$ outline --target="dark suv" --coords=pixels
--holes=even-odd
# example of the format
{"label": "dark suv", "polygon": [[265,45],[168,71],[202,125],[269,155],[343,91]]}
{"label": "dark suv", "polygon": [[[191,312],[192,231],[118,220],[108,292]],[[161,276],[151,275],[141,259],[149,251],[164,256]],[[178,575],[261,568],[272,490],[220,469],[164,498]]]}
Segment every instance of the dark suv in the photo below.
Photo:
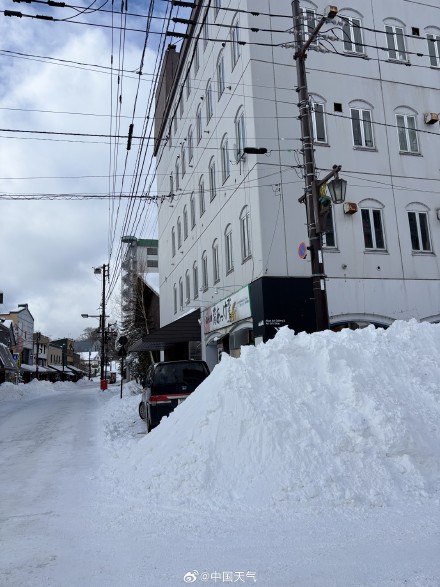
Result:
{"label": "dark suv", "polygon": [[170,414],[176,406],[186,399],[200,384],[209,374],[209,369],[205,361],[191,360],[175,361],[161,362],[151,365],[148,370],[142,395],[142,400],[139,405],[139,415],[146,422],[148,432],[160,423],[161,418]]}

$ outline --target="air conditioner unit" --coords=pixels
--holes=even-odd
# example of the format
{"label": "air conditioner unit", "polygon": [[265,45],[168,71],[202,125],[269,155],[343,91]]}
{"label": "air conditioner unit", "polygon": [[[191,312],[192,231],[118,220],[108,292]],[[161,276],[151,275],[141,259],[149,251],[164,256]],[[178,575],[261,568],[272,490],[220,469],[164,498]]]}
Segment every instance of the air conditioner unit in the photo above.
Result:
{"label": "air conditioner unit", "polygon": [[345,214],[353,214],[357,212],[358,211],[358,207],[356,203],[352,202],[345,202],[343,205],[343,209]]}
{"label": "air conditioner unit", "polygon": [[425,113],[424,117],[425,123],[425,124],[429,124],[429,125],[437,123],[439,120],[439,115],[436,113]]}

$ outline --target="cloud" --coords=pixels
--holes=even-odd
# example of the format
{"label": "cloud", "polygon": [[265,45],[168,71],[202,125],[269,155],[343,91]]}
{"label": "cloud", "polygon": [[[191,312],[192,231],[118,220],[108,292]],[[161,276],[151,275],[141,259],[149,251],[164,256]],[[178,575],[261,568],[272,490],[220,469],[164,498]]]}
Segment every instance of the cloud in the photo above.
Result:
{"label": "cloud", "polygon": [[[55,133],[127,134],[138,84],[137,75],[127,75],[122,78],[118,93],[117,77],[72,63],[62,66],[32,58],[15,58],[3,51],[15,51],[30,55],[51,56],[73,62],[110,65],[112,47],[110,33],[103,29],[59,23],[48,23],[27,19],[0,19],[0,129],[11,129],[0,132],[0,194],[26,194],[35,198],[53,194],[56,200],[36,199],[21,201],[0,199],[0,289],[4,294],[3,312],[15,309],[18,303],[28,303],[35,320],[35,329],[55,337],[78,336],[89,324],[80,317],[81,313],[98,313],[101,296],[101,281],[93,275],[92,267],[107,263],[110,246],[116,256],[123,226],[127,201],[60,199],[60,194],[106,194],[114,188],[117,196],[121,189],[121,176],[125,167],[124,191],[129,191],[137,152],[134,144],[125,168],[126,139],[122,139],[118,148],[105,137],[84,137],[10,132],[14,130],[37,130]],[[139,64],[142,50],[141,35],[128,36],[123,54],[125,69],[135,71]],[[144,115],[150,86],[142,80],[139,90],[137,115]],[[120,123],[114,116],[118,107],[117,95],[122,95]],[[154,54],[149,51],[146,62],[154,63]],[[114,65],[121,56],[115,45]],[[109,179],[109,170],[116,170],[118,177]],[[136,127],[140,133],[143,120],[136,119]],[[135,227],[133,218],[124,228]],[[111,270],[119,268],[111,260]],[[151,234],[136,235],[151,238]]]}

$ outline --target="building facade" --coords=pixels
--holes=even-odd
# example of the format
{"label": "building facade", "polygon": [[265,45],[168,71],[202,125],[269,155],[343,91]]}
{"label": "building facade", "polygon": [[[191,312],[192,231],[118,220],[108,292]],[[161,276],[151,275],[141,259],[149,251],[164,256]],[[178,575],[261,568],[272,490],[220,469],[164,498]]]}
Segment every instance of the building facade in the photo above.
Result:
{"label": "building facade", "polygon": [[28,308],[28,304],[19,304],[17,310],[13,310],[6,314],[0,314],[0,321],[9,320],[12,322],[15,336],[15,344],[12,350],[14,354],[18,355],[18,365],[22,364],[33,365],[33,345],[34,319]]}
{"label": "building facade", "polygon": [[[301,243],[309,244],[305,205],[298,201],[304,193],[302,138],[299,116],[292,8],[289,0],[214,0],[197,3],[191,12],[186,37],[178,54],[175,46],[168,47],[157,92],[155,146],[159,197],[159,249],[161,325],[169,324],[194,308],[200,308],[205,355],[212,366],[222,349],[236,356],[242,345],[269,338],[285,323],[296,330],[314,331],[310,257]],[[363,326],[370,323],[386,326],[398,319],[440,320],[440,209],[438,160],[439,133],[440,11],[429,2],[349,0],[309,47],[306,64],[317,173],[322,178],[337,163],[348,184],[346,205],[333,207],[327,217],[323,246],[330,320],[332,328]],[[325,6],[305,0],[301,1],[301,25],[305,34],[313,29]],[[266,154],[245,153],[245,148],[264,149]]]}

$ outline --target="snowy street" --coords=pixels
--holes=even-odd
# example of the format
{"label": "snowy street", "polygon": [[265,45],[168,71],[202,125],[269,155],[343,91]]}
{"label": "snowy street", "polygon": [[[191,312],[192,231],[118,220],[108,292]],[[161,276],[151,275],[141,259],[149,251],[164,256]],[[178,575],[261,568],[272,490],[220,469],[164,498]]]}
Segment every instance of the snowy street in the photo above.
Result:
{"label": "snowy street", "polygon": [[[172,587],[189,583],[205,585],[226,584],[290,587],[439,587],[440,577],[438,398],[440,327],[410,325],[375,331],[297,337],[285,331],[271,343],[249,351],[242,360],[224,358],[204,384],[149,436],[137,413],[139,398],[137,386],[127,384],[121,401],[119,383],[101,393],[98,382],[9,384],[0,385],[0,522],[1,526],[0,585],[7,587]],[[327,360],[334,352],[339,358],[330,372]],[[265,423],[262,427],[258,414],[265,412]],[[410,358],[415,350],[417,370]],[[311,379],[308,369],[314,369],[316,380]],[[411,354],[404,354],[411,338]],[[421,360],[421,348],[430,350]],[[310,360],[319,355],[321,364]]]}

